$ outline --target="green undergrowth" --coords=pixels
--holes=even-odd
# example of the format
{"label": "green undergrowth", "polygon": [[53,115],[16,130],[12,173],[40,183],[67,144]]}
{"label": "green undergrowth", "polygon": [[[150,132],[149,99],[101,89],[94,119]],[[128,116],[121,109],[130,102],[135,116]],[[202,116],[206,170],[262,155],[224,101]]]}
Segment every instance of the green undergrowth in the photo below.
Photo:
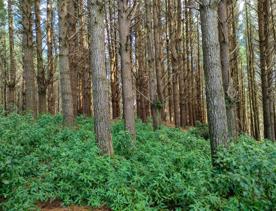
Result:
{"label": "green undergrowth", "polygon": [[116,155],[111,158],[100,156],[92,129],[92,119],[78,118],[75,127],[70,129],[62,126],[62,116],[53,117],[46,115],[35,121],[29,116],[22,116],[14,114],[8,117],[0,115],[0,202],[0,210],[8,211],[37,210],[36,203],[54,200],[59,200],[66,206],[74,204],[95,207],[100,207],[104,205],[118,211],[125,210],[133,211],[156,210],[274,210],[276,202],[276,146],[271,142],[257,142],[246,136],[242,136],[226,150],[220,150],[218,161],[219,168],[213,171],[211,164],[209,142],[190,132],[183,132],[177,129],[162,127],[159,131],[153,132],[150,124],[144,124],[138,121],[136,125],[137,129],[137,140],[135,145],[132,144],[130,137],[123,129],[123,125],[121,121],[113,123],[113,139]]}

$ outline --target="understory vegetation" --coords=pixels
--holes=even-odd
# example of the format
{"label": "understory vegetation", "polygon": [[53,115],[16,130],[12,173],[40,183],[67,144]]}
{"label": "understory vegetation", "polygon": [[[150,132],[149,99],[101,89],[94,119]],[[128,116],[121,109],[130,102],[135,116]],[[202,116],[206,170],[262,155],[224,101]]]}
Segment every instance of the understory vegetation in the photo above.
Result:
{"label": "understory vegetation", "polygon": [[94,137],[92,120],[79,117],[76,121],[74,128],[67,128],[62,126],[62,116],[53,117],[46,115],[34,120],[29,116],[22,116],[13,114],[9,116],[0,115],[0,196],[1,200],[0,209],[11,211],[30,210],[37,210],[37,203],[54,200],[59,200],[66,206],[74,204],[95,207],[107,206],[113,210],[234,210],[274,210],[276,203],[276,145],[270,141],[258,142],[246,136],[242,136],[231,144],[228,148],[220,151],[216,170],[212,168],[210,155],[209,142],[196,134],[195,130],[186,132],[177,129],[162,127],[159,131],[153,132],[150,124],[144,124],[138,121],[136,125],[137,133],[136,144],[132,144],[130,136],[125,132],[122,121],[114,122],[112,130],[115,154],[112,158],[100,156]]}

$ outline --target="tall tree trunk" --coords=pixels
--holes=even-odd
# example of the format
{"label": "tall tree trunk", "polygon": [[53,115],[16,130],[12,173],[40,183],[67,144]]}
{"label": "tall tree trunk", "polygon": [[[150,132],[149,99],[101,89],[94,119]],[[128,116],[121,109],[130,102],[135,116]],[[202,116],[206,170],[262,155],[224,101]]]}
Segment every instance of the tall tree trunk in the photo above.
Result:
{"label": "tall tree trunk", "polygon": [[[190,51],[188,51],[190,60],[190,64],[189,81],[190,81],[189,88],[189,100],[190,104],[189,109],[190,125],[193,126],[195,125],[195,80],[194,71],[195,73],[194,66],[194,57],[193,34],[193,30],[194,32],[193,25],[193,20],[192,11],[193,10],[189,9],[188,23],[189,27],[189,33],[188,37],[189,41],[189,47]],[[191,3],[191,1],[188,2]]]}
{"label": "tall tree trunk", "polygon": [[77,27],[77,1],[70,0],[69,2],[68,0],[68,15],[67,19],[68,23],[68,36],[69,42],[68,40],[69,46],[69,63],[70,75],[71,85],[73,104],[74,116],[77,116],[78,112],[78,96],[79,92],[78,79],[79,75],[78,72],[78,68],[77,53],[78,41],[77,43],[78,38]]}
{"label": "tall tree trunk", "polygon": [[99,0],[91,0],[91,54],[91,58],[93,82],[93,100],[95,123],[94,125],[95,129],[97,142],[103,154],[112,155],[113,153],[113,149],[111,135],[110,115],[109,100],[109,90],[105,64],[105,38],[104,7],[104,3]]}
{"label": "tall tree trunk", "polygon": [[264,133],[264,137],[275,141],[274,122],[273,114],[272,103],[273,105],[272,85],[272,81],[270,80],[271,70],[270,64],[269,45],[269,32],[270,34],[269,25],[269,0],[259,0],[258,3],[258,12],[259,34],[259,38],[260,60],[261,75],[262,83],[262,95],[263,111]]}
{"label": "tall tree trunk", "polygon": [[4,110],[6,110],[6,89],[7,85],[6,80],[7,82],[7,55],[6,36],[6,28],[5,30],[6,22],[6,9],[3,0],[0,0],[0,77],[0,96],[1,98],[0,99],[1,105]]}
{"label": "tall tree trunk", "polygon": [[226,101],[226,108],[227,118],[229,137],[237,137],[236,117],[235,112],[236,108],[235,103],[235,93],[236,93],[234,89],[232,80],[231,78],[229,58],[229,37],[228,26],[227,19],[228,21],[227,12],[227,2],[226,0],[222,0],[219,4],[218,14],[219,18],[219,29],[220,51],[220,56],[221,60],[222,72],[223,84]]}
{"label": "tall tree trunk", "polygon": [[[83,115],[87,117],[91,116],[92,112],[91,111],[92,99],[92,95],[91,91],[92,89],[91,84],[92,86],[91,79],[91,73],[88,63],[89,65],[90,58],[89,51],[87,43],[87,38],[85,35],[85,31],[83,26],[80,30],[79,40],[80,40],[79,48],[79,52],[82,52],[81,57],[81,66],[80,64],[82,71],[82,95],[83,99],[82,104],[82,109]],[[81,26],[85,23],[86,19],[84,13],[84,0],[80,0],[79,3],[79,12],[80,26]]]}
{"label": "tall tree trunk", "polygon": [[237,133],[243,132],[247,131],[246,130],[245,111],[244,97],[243,92],[244,94],[243,87],[243,81],[241,77],[241,70],[239,66],[239,51],[237,40],[237,15],[236,9],[237,11],[237,5],[235,1],[233,1],[229,7],[229,30],[230,34],[229,39],[229,46],[231,54],[231,59],[230,57],[231,65],[231,76],[233,80],[233,90],[232,92],[236,91],[236,102],[236,117],[237,124],[236,122]]}
{"label": "tall tree trunk", "polygon": [[[187,71],[186,65],[185,65],[187,61],[186,58],[186,44],[185,40],[186,36],[185,31],[185,25],[183,22],[182,27],[182,43],[177,44],[180,45],[182,44],[182,52],[181,57],[179,60],[180,65],[179,80],[179,86],[180,104],[180,110],[181,126],[183,127],[187,126],[187,112],[186,107],[187,101],[187,97],[186,95],[187,91],[186,86],[187,88],[187,80],[186,69]],[[179,24],[179,19],[178,22]],[[181,19],[180,22],[181,24]]]}
{"label": "tall tree trunk", "polygon": [[[136,75],[136,84],[137,96],[137,116],[142,119],[143,122],[147,122],[148,118],[148,114],[147,109],[148,105],[148,99],[149,81],[148,76],[149,78],[148,69],[148,68],[145,61],[146,56],[145,52],[147,53],[145,49],[146,47],[144,40],[144,29],[142,24],[138,24],[137,27],[136,31],[137,35],[136,40],[136,49],[138,72]],[[155,92],[157,91],[156,89]]]}
{"label": "tall tree trunk", "polygon": [[199,34],[200,27],[200,23],[199,25],[200,19],[198,15],[197,20],[197,52],[197,70],[198,68],[197,85],[197,121],[204,123],[205,122],[204,105],[204,99],[203,94],[204,90],[203,85],[203,73],[204,75],[201,65],[201,53],[200,36],[200,32]]}
{"label": "tall tree trunk", "polygon": [[117,11],[115,8],[113,1],[109,0],[108,6],[109,20],[108,18],[107,22],[109,25],[109,34],[108,34],[110,57],[111,80],[111,91],[112,111],[112,115],[113,119],[116,119],[120,117],[121,110],[120,109],[120,92],[119,71],[119,66],[118,57],[117,55],[119,54],[118,49],[118,31],[116,30],[117,26],[116,17]]}
{"label": "tall tree trunk", "polygon": [[8,10],[9,30],[9,45],[10,53],[9,57],[10,63],[9,76],[9,80],[7,81],[8,87],[8,110],[11,111],[14,109],[15,105],[16,101],[15,103],[16,96],[15,96],[16,76],[16,64],[14,48],[14,27],[13,12],[13,8],[12,8],[14,3],[13,0],[8,0]]}
{"label": "tall tree trunk", "polygon": [[126,129],[132,136],[135,139],[136,134],[135,129],[135,121],[134,102],[134,98],[133,89],[131,65],[130,50],[130,33],[131,19],[131,15],[129,12],[133,11],[128,5],[128,0],[118,0],[119,16],[119,30],[120,44],[121,66],[122,81],[123,97],[123,107],[125,126]]}
{"label": "tall tree trunk", "polygon": [[256,81],[255,70],[255,59],[254,48],[252,39],[253,39],[252,25],[251,20],[249,16],[247,1],[246,2],[245,8],[246,18],[246,32],[247,42],[246,46],[247,50],[246,51],[247,63],[248,85],[249,100],[250,118],[250,130],[251,134],[255,139],[260,140],[260,131],[259,112],[258,93]]}
{"label": "tall tree trunk", "polygon": [[162,77],[163,68],[163,64],[162,59],[163,61],[162,44],[161,33],[162,27],[161,29],[162,25],[160,18],[160,13],[161,7],[160,0],[153,0],[153,11],[154,31],[154,40],[155,54],[155,58],[156,74],[157,86],[158,100],[161,107],[161,117],[164,122],[166,118],[165,108],[165,104],[163,90],[164,92]]}
{"label": "tall tree trunk", "polygon": [[152,14],[153,6],[152,1],[145,0],[146,14],[146,21],[147,51],[147,66],[149,69],[150,96],[151,104],[151,110],[152,120],[154,130],[159,129],[160,125],[160,116],[159,112],[160,106],[159,104],[160,96],[158,96],[158,84],[157,80],[158,76],[158,71],[161,71],[154,68],[161,68],[156,66],[157,62],[154,61],[159,57],[153,56],[157,53],[159,54],[161,53],[157,51],[154,51],[154,43],[153,41],[154,35],[156,36],[153,32]]}
{"label": "tall tree trunk", "polygon": [[60,50],[59,59],[60,79],[61,93],[62,113],[63,113],[65,120],[65,124],[70,125],[72,125],[74,121],[74,117],[73,102],[70,77],[69,60],[69,42],[68,27],[67,23],[68,13],[68,5],[70,0],[60,0],[59,3],[59,42],[60,46],[59,52]]}
{"label": "tall tree trunk", "polygon": [[47,86],[46,82],[45,71],[43,63],[42,41],[41,21],[40,12],[40,0],[35,0],[35,16],[36,36],[36,40],[37,60],[37,74],[38,94],[38,99],[39,109],[39,113],[46,113],[47,111],[47,104],[46,100]]}
{"label": "tall tree trunk", "polygon": [[202,38],[203,51],[204,67],[206,83],[207,104],[208,112],[208,119],[210,135],[211,143],[211,152],[213,163],[215,165],[216,154],[219,146],[228,144],[227,143],[228,138],[227,121],[225,102],[222,81],[222,76],[220,59],[220,55],[218,31],[218,16],[217,14],[218,4],[216,0],[201,0],[200,11],[201,20]]}
{"label": "tall tree trunk", "polygon": [[[191,118],[191,100],[190,102],[191,96],[191,83],[192,77],[191,73],[192,73],[190,64],[192,63],[188,62],[191,60],[190,56],[191,52],[190,45],[190,34],[189,32],[191,27],[189,23],[190,16],[189,13],[189,9],[187,8],[185,8],[185,43],[184,45],[186,53],[185,60],[185,67],[186,71],[185,80],[186,81],[185,88],[186,99],[185,108],[184,106],[186,113],[186,124],[191,126],[192,125]],[[188,5],[188,0],[185,0],[185,5]]]}
{"label": "tall tree trunk", "polygon": [[36,116],[37,109],[36,107],[36,103],[35,80],[35,76],[33,60],[33,38],[32,25],[33,27],[32,18],[32,4],[31,0],[22,0],[21,5],[22,18],[23,32],[22,44],[23,54],[23,75],[25,87],[25,106],[24,110],[28,112],[32,112],[33,116]]}
{"label": "tall tree trunk", "polygon": [[54,82],[54,76],[55,70],[54,66],[53,47],[54,32],[53,31],[53,4],[52,0],[47,0],[47,17],[46,21],[47,41],[47,60],[48,58],[47,68],[48,72],[47,73],[47,77],[48,87],[47,85],[48,91],[48,100],[47,98],[48,104],[48,112],[51,114],[55,114],[55,101]]}
{"label": "tall tree trunk", "polygon": [[174,28],[177,22],[177,18],[176,14],[174,14],[175,9],[177,9],[176,5],[175,0],[169,0],[168,3],[169,12],[170,24],[170,35],[171,41],[170,45],[172,65],[172,86],[174,110],[174,119],[175,125],[176,127],[180,127],[180,112],[179,93],[179,83],[178,70],[180,65],[178,65],[177,45],[178,45],[177,41],[177,37],[178,33],[176,28]]}

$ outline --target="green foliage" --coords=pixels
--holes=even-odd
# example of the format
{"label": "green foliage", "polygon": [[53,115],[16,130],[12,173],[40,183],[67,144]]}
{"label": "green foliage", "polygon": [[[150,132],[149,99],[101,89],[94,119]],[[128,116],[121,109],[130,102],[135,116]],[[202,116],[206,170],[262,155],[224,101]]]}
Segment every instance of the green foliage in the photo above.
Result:
{"label": "green foliage", "polygon": [[227,150],[220,150],[217,170],[212,170],[211,164],[209,143],[202,139],[195,136],[193,132],[184,133],[180,130],[163,127],[157,132],[152,131],[151,125],[143,124],[137,121],[137,140],[134,147],[129,135],[124,130],[123,124],[120,120],[112,125],[113,139],[116,155],[112,158],[100,156],[92,130],[94,121],[79,117],[75,129],[63,128],[61,116],[52,117],[45,115],[35,121],[29,116],[21,116],[14,114],[7,117],[0,115],[0,197],[6,198],[0,205],[0,209],[12,211],[29,210],[36,210],[35,204],[39,201],[60,200],[66,205],[75,204],[96,207],[106,205],[114,210],[257,210],[273,210],[276,201],[276,149],[275,144],[268,142],[256,142],[247,137],[241,137],[237,143],[233,143]]}
{"label": "green foliage", "polygon": [[190,129],[190,132],[195,136],[199,138],[202,138],[207,140],[208,138],[209,140],[209,129],[207,124],[199,122],[196,122],[196,124],[194,128]]}
{"label": "green foliage", "polygon": [[239,210],[245,210],[249,208],[252,210],[274,210],[276,205],[276,148],[275,144],[269,141],[263,142],[257,142],[246,136],[241,136],[238,144],[232,143],[228,149],[221,150],[218,162],[220,169],[217,173],[217,176],[215,182],[216,186],[220,191],[221,195],[225,197],[229,197],[227,202],[225,202],[227,207],[239,206]]}

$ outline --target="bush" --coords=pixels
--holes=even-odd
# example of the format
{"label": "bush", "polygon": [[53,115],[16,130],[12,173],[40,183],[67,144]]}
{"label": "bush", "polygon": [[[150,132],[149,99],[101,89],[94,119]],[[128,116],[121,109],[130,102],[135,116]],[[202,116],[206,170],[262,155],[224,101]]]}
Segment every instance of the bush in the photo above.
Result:
{"label": "bush", "polygon": [[275,196],[276,148],[274,143],[268,142],[256,142],[247,137],[243,136],[226,150],[221,150],[218,159],[218,169],[213,171],[211,164],[209,143],[189,132],[184,134],[181,130],[163,127],[157,132],[152,131],[151,126],[137,121],[137,139],[134,147],[129,136],[123,129],[123,123],[119,121],[113,124],[113,139],[116,155],[112,158],[100,156],[92,129],[93,120],[89,119],[78,118],[76,127],[72,129],[62,127],[62,117],[41,116],[36,122],[29,116],[13,115],[6,117],[0,115],[0,196],[6,200],[0,204],[0,209],[12,211],[29,210],[35,210],[37,202],[57,199],[68,205],[74,204],[95,207],[106,205],[114,210],[273,210],[275,203]]}

